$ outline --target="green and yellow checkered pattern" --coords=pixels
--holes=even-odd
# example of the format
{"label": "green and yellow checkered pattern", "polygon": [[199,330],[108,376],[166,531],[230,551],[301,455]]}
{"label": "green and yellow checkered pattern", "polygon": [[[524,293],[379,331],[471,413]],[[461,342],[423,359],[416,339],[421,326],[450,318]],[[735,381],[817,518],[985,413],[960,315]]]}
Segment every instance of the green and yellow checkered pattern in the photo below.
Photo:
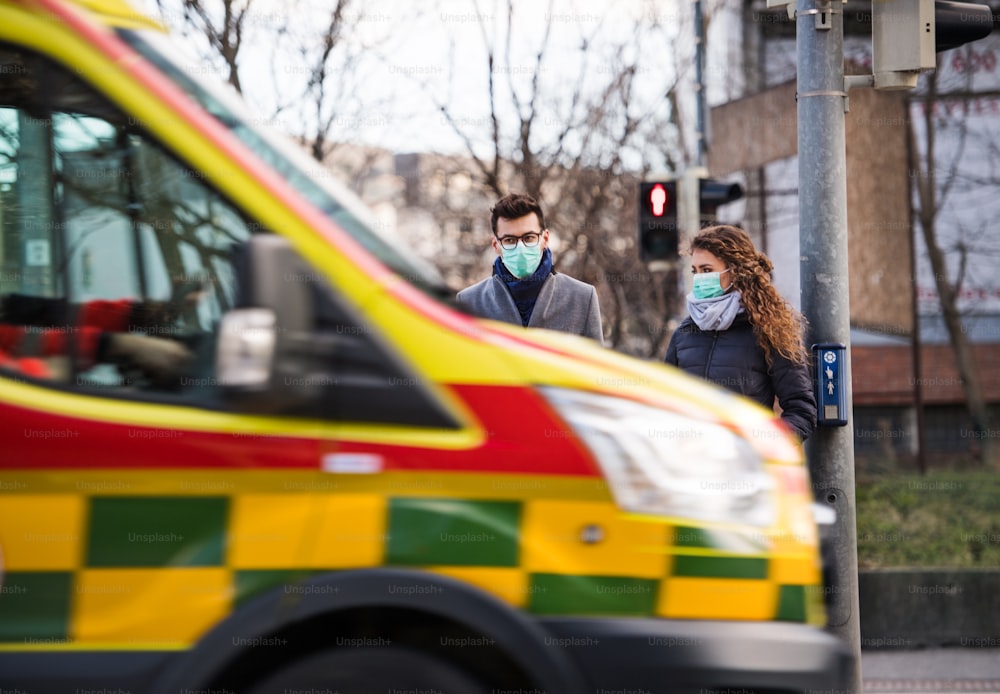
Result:
{"label": "green and yellow checkered pattern", "polygon": [[[657,519],[624,517],[609,499],[527,498],[457,498],[450,493],[390,496],[369,491],[239,492],[228,494],[24,493],[0,495],[0,535],[4,572],[0,598],[0,641],[9,647],[186,647],[244,602],[262,593],[320,573],[372,566],[421,567],[467,581],[535,614],[656,616],[677,618],[811,621],[818,569],[810,551],[785,552],[724,532],[677,526]],[[733,553],[734,538],[744,549]]]}

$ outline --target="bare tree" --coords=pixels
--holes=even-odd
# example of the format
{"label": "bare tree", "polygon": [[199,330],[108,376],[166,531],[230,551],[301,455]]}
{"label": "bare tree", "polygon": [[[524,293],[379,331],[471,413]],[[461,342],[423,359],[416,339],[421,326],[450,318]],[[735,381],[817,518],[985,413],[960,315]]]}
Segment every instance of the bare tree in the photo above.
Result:
{"label": "bare tree", "polygon": [[[962,320],[959,301],[968,258],[966,246],[960,239],[953,248],[958,254],[958,267],[954,273],[950,272],[947,262],[947,250],[942,244],[945,234],[940,221],[942,208],[959,179],[959,171],[970,133],[961,116],[968,113],[968,93],[964,102],[953,95],[944,97],[959,110],[958,119],[949,117],[950,125],[958,125],[956,145],[948,154],[949,160],[942,165],[938,156],[941,151],[937,142],[939,124],[935,106],[942,97],[939,93],[939,69],[927,76],[926,92],[923,96],[923,143],[919,143],[914,128],[910,128],[911,144],[910,149],[911,169],[918,205],[916,216],[919,221],[944,321],[955,357],[955,363],[964,391],[967,409],[972,422],[974,438],[980,442],[980,455],[983,463],[992,468],[1000,468],[997,449],[989,435],[991,418],[973,348]],[[961,233],[961,229],[953,228],[948,231]]]}
{"label": "bare tree", "polygon": [[[201,0],[181,0],[180,6],[183,23],[176,28],[186,34],[197,33],[206,39],[208,52],[201,56],[214,61],[215,56],[221,57],[227,73],[227,80],[237,91],[243,93],[239,73],[239,63],[246,23],[253,0],[216,0],[210,4]],[[166,0],[156,0],[157,7],[162,14],[169,14],[173,4]],[[218,17],[214,16],[214,9],[222,11]]]}
{"label": "bare tree", "polygon": [[[453,61],[451,77],[477,69],[483,73],[485,118],[465,119],[448,84],[428,81],[421,84],[442,118],[465,145],[467,169],[482,197],[495,198],[513,189],[530,192],[541,200],[558,245],[557,268],[598,286],[610,344],[624,352],[661,358],[676,310],[677,278],[649,272],[637,256],[635,183],[652,169],[661,172],[682,169],[672,154],[683,149],[678,126],[678,70],[666,69],[678,65],[673,30],[677,16],[636,18],[630,31],[612,36],[595,14],[582,23],[557,12],[553,1],[535,39],[527,38],[513,0],[506,0],[494,27],[473,1],[484,50],[480,64]],[[183,1],[184,33],[204,35],[203,47],[226,70],[232,84],[247,91],[249,83],[241,78],[251,33],[267,30],[253,45],[281,44],[292,57],[292,75],[272,73],[273,116],[298,124],[300,140],[315,158],[328,163],[339,143],[357,141],[357,126],[370,118],[372,103],[359,101],[369,59],[380,56],[383,64],[396,67],[395,45],[389,41],[390,31],[406,31],[408,23],[397,21],[380,36],[361,42],[357,24],[364,17],[353,0],[336,0],[322,12],[296,9],[287,16],[269,16],[266,28],[252,14],[249,0],[154,0],[160,5]],[[473,233],[463,235],[461,255],[446,257],[447,274],[457,285],[481,278],[489,238],[467,244]],[[437,212],[467,231],[476,229],[476,217],[489,212],[459,208],[468,202],[460,196]],[[407,116],[387,106],[385,129]],[[352,187],[360,191],[368,177],[352,174]],[[533,40],[528,57],[518,60],[518,48]],[[576,30],[575,45],[567,47],[566,35]],[[373,151],[371,162],[385,159]]]}
{"label": "bare tree", "polygon": [[[558,237],[560,253],[554,258],[559,269],[597,286],[610,344],[617,349],[647,357],[663,357],[677,284],[668,277],[653,274],[639,261],[635,235],[636,184],[654,165],[658,170],[679,168],[670,153],[678,150],[678,125],[674,105],[678,80],[665,81],[652,101],[640,94],[640,79],[660,75],[655,62],[642,62],[642,57],[653,58],[655,50],[644,51],[641,42],[661,47],[657,59],[672,65],[677,58],[661,48],[673,44],[665,39],[655,19],[635,28],[628,39],[606,40],[599,22],[587,32],[580,27],[578,48],[571,57],[564,48],[556,55],[552,44],[556,21],[561,21],[551,3],[528,65],[516,63],[512,47],[519,39],[513,0],[507,0],[504,17],[493,27],[475,5],[484,51],[479,69],[485,72],[487,116],[469,123],[449,101],[450,94],[435,92],[430,84],[424,89],[465,146],[472,169],[484,191],[495,198],[513,190],[527,192],[539,198],[546,212],[546,222]],[[482,276],[481,258],[474,258],[476,264],[466,268],[468,283]],[[559,75],[557,84],[541,79],[545,75]],[[490,29],[499,29],[499,38],[492,38]]]}
{"label": "bare tree", "polygon": [[[387,105],[364,100],[359,95],[366,76],[361,66],[365,55],[390,41],[390,28],[382,32],[360,31],[360,25],[371,21],[358,0],[335,0],[330,4],[303,2],[285,9],[261,14],[253,0],[154,0],[162,15],[175,20],[174,29],[200,47],[200,57],[210,64],[219,65],[230,83],[247,101],[266,113],[269,120],[282,122],[280,129],[300,139],[316,160],[325,161],[337,144],[346,141],[361,127],[379,124],[378,109]],[[255,77],[266,67],[270,83],[252,80],[248,90],[242,77],[251,51],[258,63]],[[173,12],[179,1],[180,12]]]}

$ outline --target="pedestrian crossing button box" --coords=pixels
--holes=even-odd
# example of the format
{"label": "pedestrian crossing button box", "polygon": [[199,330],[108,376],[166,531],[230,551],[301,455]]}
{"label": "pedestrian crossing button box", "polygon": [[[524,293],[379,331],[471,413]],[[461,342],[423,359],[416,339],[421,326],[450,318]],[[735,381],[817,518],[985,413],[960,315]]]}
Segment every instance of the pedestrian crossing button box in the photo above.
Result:
{"label": "pedestrian crossing button box", "polygon": [[814,379],[817,405],[817,424],[825,427],[846,426],[848,422],[848,411],[846,379],[846,346],[841,343],[820,343],[812,345],[815,373]]}

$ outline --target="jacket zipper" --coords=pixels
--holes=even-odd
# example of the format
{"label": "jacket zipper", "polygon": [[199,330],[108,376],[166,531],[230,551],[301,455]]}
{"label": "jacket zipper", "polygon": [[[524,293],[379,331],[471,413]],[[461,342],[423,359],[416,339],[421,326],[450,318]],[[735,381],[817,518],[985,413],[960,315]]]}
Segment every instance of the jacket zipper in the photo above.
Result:
{"label": "jacket zipper", "polygon": [[710,368],[714,355],[714,353],[719,335],[719,331],[713,331],[713,338],[709,353],[707,358],[703,377],[708,381]]}

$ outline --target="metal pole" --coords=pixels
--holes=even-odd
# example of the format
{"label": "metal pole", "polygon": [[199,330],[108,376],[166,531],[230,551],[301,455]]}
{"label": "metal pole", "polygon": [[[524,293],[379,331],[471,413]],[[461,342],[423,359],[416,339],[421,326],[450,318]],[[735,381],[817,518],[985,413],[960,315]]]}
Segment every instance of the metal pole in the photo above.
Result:
{"label": "metal pole", "polygon": [[[809,322],[808,343],[839,342],[847,346],[845,362],[842,366],[849,418],[852,410],[846,192],[845,112],[847,99],[844,75],[842,3],[838,0],[798,0],[796,14],[799,213],[801,265],[800,269],[802,310]],[[806,443],[816,500],[832,507],[838,515],[831,537],[835,574],[828,605],[828,631],[842,639],[854,656],[852,670],[847,681],[852,692],[861,692],[860,645],[853,436],[852,426],[819,428]]]}
{"label": "metal pole", "polygon": [[[699,186],[700,179],[707,176],[705,165],[707,158],[706,96],[704,78],[704,69],[705,27],[701,0],[693,0],[693,28],[695,51],[695,69],[694,88],[696,104],[696,151],[693,165],[686,165],[677,177],[679,245],[683,254],[692,239],[701,230],[701,216]],[[679,270],[678,287],[682,296],[687,294],[691,288],[691,274],[683,271],[682,266]]]}
{"label": "metal pole", "polygon": [[702,167],[706,165],[707,137],[706,99],[704,78],[705,44],[705,28],[701,0],[694,0],[694,21],[695,59],[695,77],[697,142],[696,167]]}

